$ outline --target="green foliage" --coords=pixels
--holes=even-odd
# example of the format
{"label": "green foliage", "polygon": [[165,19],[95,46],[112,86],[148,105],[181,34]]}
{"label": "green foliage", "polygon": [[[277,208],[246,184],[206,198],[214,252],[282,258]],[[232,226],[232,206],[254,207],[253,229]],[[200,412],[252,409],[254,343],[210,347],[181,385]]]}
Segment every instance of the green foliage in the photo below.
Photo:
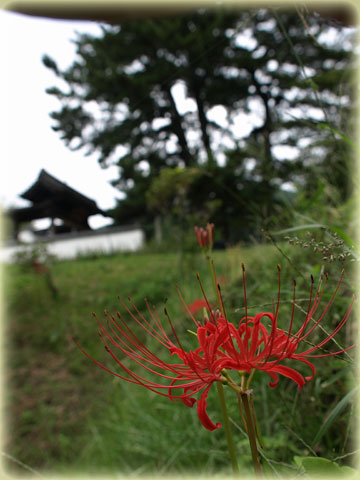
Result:
{"label": "green foliage", "polygon": [[335,407],[334,409],[329,412],[327,417],[324,419],[324,423],[322,424],[313,441],[313,446],[316,445],[329,428],[334,422],[337,417],[341,414],[343,409],[347,407],[348,403],[352,401],[354,396],[358,390],[358,386],[349,391],[347,394]]}
{"label": "green foliage", "polygon": [[178,167],[173,169],[163,169],[160,173],[159,177],[155,178],[146,194],[146,198],[150,209],[154,209],[163,213],[164,214],[177,214],[181,216],[184,216],[186,212],[186,207],[187,195],[190,188],[194,181],[201,173],[198,169],[192,168],[180,168]]}
{"label": "green foliage", "polygon": [[[230,473],[223,430],[209,432],[201,427],[195,410],[187,408],[180,402],[171,402],[135,385],[119,381],[94,365],[78,351],[71,338],[75,337],[91,356],[113,368],[98,337],[96,323],[89,312],[94,311],[101,320],[104,308],[110,313],[125,312],[117,297],[125,299],[129,294],[142,313],[146,314],[144,298],[155,304],[164,326],[171,333],[162,311],[165,304],[185,348],[193,348],[194,337],[186,332],[192,324],[177,296],[175,285],[179,285],[185,301],[190,303],[202,295],[195,276],[198,271],[210,301],[212,291],[206,265],[200,254],[183,252],[181,269],[176,254],[137,253],[56,262],[51,269],[59,291],[58,299],[49,295],[41,278],[15,265],[6,267],[6,311],[9,321],[5,323],[7,384],[5,403],[7,423],[6,453],[37,471],[67,475],[75,473],[104,474],[116,471],[122,474],[176,474],[213,475]],[[264,441],[263,462],[273,474],[286,478],[299,472],[300,468],[293,465],[293,457],[322,456],[330,461],[344,455],[345,465],[351,458],[351,440],[356,424],[356,413],[351,407],[352,362],[345,355],[343,359],[318,359],[316,378],[299,392],[292,381],[282,378],[276,389],[270,389],[268,375],[255,375],[252,384],[259,428]],[[294,272],[277,249],[270,245],[260,245],[252,248],[236,247],[213,254],[228,314],[235,322],[243,316],[244,308],[241,278],[241,262],[246,265],[249,314],[259,309],[271,309],[277,296],[277,263],[282,263],[282,291],[279,321],[282,328],[288,328],[292,305],[292,280]],[[251,472],[251,459],[234,396],[225,390],[242,472]],[[303,256],[304,251],[285,243],[280,246],[301,268],[307,280],[298,279],[297,305],[301,307],[309,292],[308,275],[318,273],[314,257]],[[346,310],[351,292],[345,287],[324,319],[323,326],[328,331],[334,328]],[[210,391],[208,406],[211,419],[220,420],[216,391]],[[326,301],[337,283],[339,271],[334,264],[324,296]],[[160,354],[161,345],[142,332],[142,338],[148,348]],[[336,339],[343,346],[351,343],[351,332],[343,332]],[[18,473],[25,468],[8,459],[7,464]],[[302,310],[297,307],[294,329],[303,318]],[[311,445],[318,434],[319,440],[316,445]],[[301,466],[306,470],[308,466],[305,459]],[[308,374],[304,364],[303,374]]]}
{"label": "green foliage", "polygon": [[[106,374],[79,352],[72,340],[73,335],[90,355],[114,369],[97,334],[97,325],[90,312],[126,313],[121,301],[130,295],[142,315],[147,315],[144,298],[156,306],[165,329],[172,334],[162,310],[165,305],[185,349],[194,347],[194,336],[187,332],[193,326],[175,292],[178,284],[187,304],[201,297],[196,271],[212,303],[211,284],[203,258],[194,253],[193,224],[216,223],[215,241],[227,240],[234,246],[213,254],[227,314],[236,324],[245,314],[241,263],[245,264],[248,315],[273,310],[278,294],[278,264],[282,265],[279,328],[288,329],[293,307],[293,278],[297,278],[294,331],[302,324],[307,308],[312,275],[319,278],[325,253],[335,256],[325,267],[329,276],[322,300],[326,306],[336,287],[344,264],[348,268],[334,303],[308,341],[316,345],[339,324],[357,287],[352,267],[359,251],[355,239],[354,204],[347,181],[351,142],[344,119],[351,115],[351,93],[347,75],[351,69],[350,54],[339,43],[333,49],[317,41],[329,26],[319,18],[309,17],[311,36],[295,11],[261,9],[252,11],[202,10],[186,16],[102,26],[102,36],[80,35],[77,40],[78,59],[63,72],[48,56],[43,63],[70,86],[65,93],[56,87],[48,91],[62,101],[62,110],[53,113],[56,128],[71,147],[98,151],[101,164],[117,163],[120,177],[113,183],[127,194],[114,211],[119,222],[140,221],[151,235],[154,217],[161,212],[165,243],[136,254],[99,255],[54,263],[51,270],[59,295],[50,296],[44,278],[16,265],[6,267],[6,315],[10,320],[5,324],[7,383],[5,405],[8,419],[6,452],[18,461],[10,465],[19,472],[22,462],[31,468],[52,473],[68,473],[175,474],[216,475],[230,472],[223,429],[210,433],[200,426],[196,411]],[[355,371],[352,351],[339,358],[316,358],[316,377],[299,391],[291,380],[282,377],[276,388],[270,388],[268,374],[255,374],[252,383],[258,425],[265,447],[260,453],[267,473],[281,478],[316,475],[316,471],[340,473],[349,472],[358,414],[353,407]],[[222,166],[216,163],[215,135],[225,136],[229,133],[206,116],[213,106],[222,104],[230,118],[249,109],[251,101],[258,100],[264,109],[263,122],[230,147],[218,146],[225,156]],[[235,400],[226,390],[241,472],[251,472],[251,457]],[[182,83],[187,97],[196,103],[196,112],[178,113],[171,87]],[[350,320],[326,349],[340,349],[352,344],[356,328]],[[301,148],[298,158],[277,160],[272,150],[281,144]],[[148,349],[160,354],[161,345],[129,320]],[[211,389],[208,401],[210,418],[221,419],[216,394]],[[96,100],[105,116],[97,123],[85,106]],[[253,34],[254,46],[236,42],[239,31]],[[298,186],[298,193],[287,193],[280,188],[287,180]],[[323,122],[311,117],[311,106],[323,111]],[[303,108],[302,119],[289,116],[292,108]],[[189,142],[189,132],[197,131],[197,142]],[[255,242],[251,247],[237,244],[240,239]],[[299,366],[305,377],[309,371],[307,365]]]}
{"label": "green foliage", "polygon": [[[191,214],[196,215],[200,206],[217,201],[213,219],[226,238],[231,242],[249,238],[261,227],[266,228],[275,221],[284,220],[291,205],[280,187],[289,181],[311,198],[319,178],[323,178],[342,202],[349,197],[352,187],[347,177],[352,161],[350,146],[352,134],[348,127],[352,109],[353,71],[351,48],[344,46],[349,39],[341,28],[331,26],[319,16],[308,15],[305,22],[296,10],[274,9],[241,10],[216,8],[200,10],[184,15],[128,21],[120,25],[104,25],[98,38],[84,33],[76,38],[77,56],[70,68],[61,71],[54,60],[45,55],[43,62],[67,87],[65,91],[55,86],[47,91],[61,102],[61,109],[50,114],[55,121],[54,128],[71,148],[84,148],[99,155],[99,162],[105,166],[115,163],[119,168],[119,178],[112,183],[127,195],[112,212],[118,223],[139,221],[150,237],[153,233],[154,210],[150,208],[155,196],[148,192],[158,187],[160,171],[171,168],[201,168],[203,173],[189,193],[187,200]],[[259,113],[256,126],[252,125],[249,131],[236,131],[229,127],[239,113],[252,114],[255,108]],[[194,108],[183,112],[177,106],[174,88],[181,86]],[[223,107],[229,124],[224,127],[209,117],[213,107]],[[284,146],[297,148],[295,158],[278,158],[274,151]],[[337,45],[326,44],[321,38],[332,29],[337,31]],[[166,192],[166,199],[178,197],[176,189]],[[100,106],[97,112],[91,113],[88,107],[96,102]],[[224,159],[220,168],[218,160],[220,153]]]}
{"label": "green foliage", "polygon": [[321,478],[338,477],[354,478],[355,475],[358,475],[358,471],[354,469],[347,466],[340,467],[336,462],[333,462],[321,457],[301,457],[295,456],[294,459],[295,463],[300,467],[305,474],[311,478],[316,478],[320,476]]}
{"label": "green foliage", "polygon": [[56,260],[56,255],[50,254],[45,243],[40,242],[33,244],[23,245],[21,249],[16,252],[13,259],[15,262],[24,266],[24,268],[32,268],[34,262],[48,265],[52,263]]}

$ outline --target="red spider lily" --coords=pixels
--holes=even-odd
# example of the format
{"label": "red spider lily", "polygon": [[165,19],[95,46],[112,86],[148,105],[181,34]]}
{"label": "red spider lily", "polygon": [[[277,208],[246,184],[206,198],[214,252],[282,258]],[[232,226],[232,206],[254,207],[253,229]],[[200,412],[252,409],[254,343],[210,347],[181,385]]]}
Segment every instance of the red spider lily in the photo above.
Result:
{"label": "red spider lily", "polygon": [[[95,317],[99,325],[99,333],[107,351],[122,370],[122,374],[112,371],[91,357],[75,342],[82,352],[96,364],[110,373],[126,381],[143,386],[154,392],[173,400],[181,400],[186,405],[191,407],[197,402],[198,417],[205,428],[212,430],[220,427],[221,423],[213,424],[206,411],[208,393],[214,381],[219,381],[241,390],[228,375],[229,369],[250,374],[256,370],[266,371],[271,377],[270,387],[276,387],[280,375],[287,377],[297,383],[300,390],[315,374],[315,366],[307,359],[315,357],[323,357],[340,354],[354,347],[355,345],[333,352],[313,354],[333,339],[349,318],[354,298],[343,318],[334,330],[325,339],[299,353],[298,348],[320,324],[333,302],[342,281],[343,273],[330,300],[318,319],[314,318],[320,304],[327,280],[327,276],[321,278],[315,293],[312,279],[309,302],[305,319],[301,327],[293,334],[295,303],[295,281],[292,312],[288,332],[278,328],[280,297],[280,266],[278,270],[278,297],[275,313],[261,312],[253,317],[247,316],[247,302],[245,282],[245,270],[243,266],[244,297],[245,301],[245,317],[240,320],[238,328],[232,323],[228,321],[219,287],[218,296],[221,312],[213,312],[205,295],[203,304],[209,313],[209,319],[202,325],[194,317],[179,292],[180,298],[196,327],[196,335],[200,347],[188,352],[185,351],[176,333],[169,316],[165,310],[176,344],[171,340],[162,325],[155,310],[146,303],[151,319],[149,323],[130,300],[134,313],[122,302],[131,319],[144,329],[146,333],[158,341],[170,355],[177,355],[181,363],[166,362],[149,350],[130,328],[121,315],[117,313],[120,322],[106,313],[107,328]],[[115,355],[114,350],[121,352],[122,356],[127,357],[150,374],[154,375],[158,381],[148,380],[131,369]],[[304,377],[294,368],[282,364],[282,360],[293,360],[309,365],[313,375]],[[270,320],[271,328],[265,326],[264,319]],[[202,391],[199,400],[194,399],[194,395]]]}
{"label": "red spider lily", "polygon": [[[180,342],[167,313],[172,332],[175,338],[177,345],[172,342],[162,326],[155,309],[151,309],[147,302],[146,303],[151,319],[151,323],[143,316],[129,299],[134,309],[134,313],[122,302],[127,312],[134,321],[144,329],[146,333],[158,341],[171,355],[177,354],[183,363],[175,363],[165,362],[152,352],[148,348],[130,328],[121,315],[117,313],[119,321],[113,316],[105,312],[107,329],[94,314],[99,326],[99,334],[108,352],[125,374],[120,374],[106,367],[93,358],[73,339],[77,346],[86,356],[103,369],[121,379],[143,386],[156,393],[174,400],[180,399],[186,405],[192,407],[196,401],[193,395],[203,390],[197,404],[197,411],[200,420],[205,427],[210,430],[221,427],[220,423],[213,425],[206,412],[208,392],[213,382],[221,378],[221,362],[216,366],[216,353],[224,335],[215,338],[206,336],[206,329],[193,319],[196,324],[200,347],[193,351],[185,352]],[[123,357],[127,357],[149,373],[159,378],[157,382],[146,379],[126,366],[125,361],[121,361],[115,354],[115,350],[120,351]],[[167,383],[158,383],[162,380]]]}
{"label": "red spider lily", "polygon": [[208,223],[205,229],[201,227],[195,226],[194,229],[195,234],[197,242],[200,247],[204,248],[208,246],[210,250],[211,249],[213,244],[213,240],[214,224],[210,224]]}
{"label": "red spider lily", "polygon": [[[295,289],[296,285],[294,281],[293,307],[288,332],[278,328],[278,323],[280,296],[280,267],[279,271],[279,285],[277,305],[275,314],[268,312],[257,313],[254,318],[247,315],[247,308],[245,278],[245,270],[243,266],[245,306],[245,317],[241,319],[237,328],[224,317],[217,319],[216,323],[219,334],[226,330],[229,334],[221,345],[219,356],[223,358],[227,357],[229,363],[223,362],[222,364],[226,369],[244,371],[250,373],[253,369],[267,372],[272,378],[271,387],[275,387],[279,380],[279,374],[289,378],[296,382],[300,390],[306,382],[314,378],[315,374],[315,367],[307,358],[324,357],[337,355],[355,347],[355,345],[333,352],[318,354],[312,354],[326,345],[342,328],[350,316],[355,296],[343,318],[337,326],[326,338],[302,352],[298,352],[298,347],[320,324],[333,302],[343,278],[343,272],[336,288],[329,302],[317,320],[314,319],[322,298],[327,280],[327,275],[321,276],[319,285],[313,298],[313,277],[312,279],[309,303],[304,322],[296,333],[292,333],[295,307]],[[309,366],[313,374],[304,378],[297,370],[279,363],[286,359],[294,360],[304,363]],[[270,320],[271,328],[267,328],[263,322],[264,316]],[[308,329],[311,319],[313,322],[312,327]]]}

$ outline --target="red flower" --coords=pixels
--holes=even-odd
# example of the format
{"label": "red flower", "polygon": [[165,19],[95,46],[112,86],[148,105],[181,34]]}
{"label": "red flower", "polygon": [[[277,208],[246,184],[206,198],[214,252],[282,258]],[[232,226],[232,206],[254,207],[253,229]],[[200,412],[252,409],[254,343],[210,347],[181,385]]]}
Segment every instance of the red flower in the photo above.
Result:
{"label": "red flower", "polygon": [[[143,316],[129,298],[129,300],[135,310],[135,314],[122,302],[132,320],[142,327],[146,333],[158,341],[167,351],[171,356],[175,354],[181,359],[181,363],[165,361],[150,351],[134,332],[130,328],[121,315],[117,313],[119,321],[105,311],[107,328],[102,324],[94,314],[99,326],[99,334],[107,351],[122,370],[122,374],[109,369],[93,358],[74,340],[79,349],[90,359],[104,370],[126,381],[141,385],[158,394],[174,400],[180,399],[186,405],[192,407],[197,400],[192,396],[201,391],[202,392],[197,405],[198,417],[206,429],[213,430],[220,427],[220,423],[213,425],[206,412],[206,403],[208,392],[213,382],[220,379],[222,366],[216,367],[215,363],[218,347],[222,340],[221,336],[215,338],[206,336],[206,327],[202,327],[195,320],[200,347],[193,351],[185,352],[177,336],[170,319],[166,311],[176,343],[172,342],[162,326],[155,309],[151,309],[146,301],[147,306],[151,319],[151,323]],[[128,367],[115,355],[114,351],[120,351],[122,356],[128,357],[147,372],[157,377],[157,381],[148,380]]]}
{"label": "red flower", "polygon": [[[314,317],[320,304],[328,276],[321,276],[317,290],[313,299],[313,277],[312,281],[308,308],[304,322],[296,333],[292,333],[295,307],[295,289],[296,285],[294,281],[293,308],[288,331],[278,328],[279,305],[280,299],[280,267],[279,270],[279,286],[276,313],[265,312],[259,313],[253,317],[246,315],[241,319],[237,328],[224,317],[217,319],[217,327],[220,335],[224,330],[228,332],[226,339],[221,345],[218,354],[223,359],[227,358],[227,362],[222,363],[223,367],[229,370],[233,369],[250,373],[253,369],[267,372],[272,378],[271,387],[275,387],[279,380],[279,374],[289,378],[296,382],[300,390],[306,382],[314,378],[315,374],[315,366],[307,359],[318,357],[325,357],[340,354],[356,346],[355,345],[333,352],[315,354],[313,353],[325,346],[340,330],[349,318],[355,297],[355,295],[347,311],[337,327],[320,342],[301,352],[297,352],[299,345],[319,326],[334,300],[343,278],[343,272],[336,288],[329,302],[316,321]],[[297,370],[280,363],[286,359],[293,360],[304,363],[311,368],[312,374],[304,378]],[[246,299],[245,276],[243,272],[245,301],[245,311],[247,310]],[[264,317],[270,320],[271,328],[265,326]],[[309,325],[312,320],[313,324],[309,329]]]}
{"label": "red flower", "polygon": [[[280,267],[279,278],[278,299],[275,313],[261,312],[252,317],[247,315],[247,303],[245,281],[245,270],[243,266],[245,309],[245,317],[240,320],[238,327],[227,320],[220,290],[218,290],[221,313],[210,311],[210,305],[204,294],[204,301],[210,317],[202,326],[193,316],[191,310],[184,301],[179,291],[181,300],[196,326],[196,334],[199,345],[195,350],[185,352],[166,311],[175,344],[169,337],[162,325],[155,310],[146,303],[151,320],[147,320],[130,300],[134,313],[122,302],[131,319],[144,329],[146,333],[155,339],[163,346],[169,357],[176,355],[181,361],[177,363],[163,360],[151,351],[146,346],[132,330],[119,313],[117,313],[119,321],[105,312],[107,328],[95,317],[99,325],[99,333],[107,351],[120,368],[120,373],[110,370],[89,355],[75,342],[81,351],[96,364],[110,373],[122,379],[142,386],[173,401],[180,399],[186,405],[191,407],[197,402],[197,412],[202,425],[210,431],[220,427],[221,423],[213,424],[206,411],[208,393],[213,382],[219,380],[240,391],[243,387],[237,386],[229,376],[228,371],[235,370],[249,374],[255,370],[266,371],[272,379],[270,386],[275,387],[279,380],[279,374],[295,381],[300,389],[315,376],[315,368],[308,358],[332,356],[343,353],[356,345],[333,352],[313,354],[331,341],[348,320],[354,301],[354,297],[343,318],[334,330],[321,341],[301,352],[298,351],[300,344],[305,341],[320,324],[333,302],[342,280],[343,274],[327,306],[318,318],[314,319],[322,298],[327,277],[322,277],[313,297],[313,278],[311,286],[310,297],[305,319],[301,327],[293,334],[293,325],[295,306],[295,281],[292,312],[288,331],[278,328],[280,297]],[[147,372],[155,377],[156,381],[150,380],[137,373],[116,356],[115,351],[121,352],[121,357],[127,357]],[[295,368],[282,364],[283,360],[298,361],[310,367],[312,374],[304,378]],[[202,392],[198,401],[194,397],[198,392]],[[271,325],[266,327],[266,321]]]}

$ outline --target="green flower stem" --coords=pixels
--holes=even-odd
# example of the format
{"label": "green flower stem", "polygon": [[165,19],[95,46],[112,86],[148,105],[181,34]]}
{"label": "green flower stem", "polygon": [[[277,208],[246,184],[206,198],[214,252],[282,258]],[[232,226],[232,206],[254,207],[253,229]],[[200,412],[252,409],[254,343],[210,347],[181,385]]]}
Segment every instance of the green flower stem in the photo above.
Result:
{"label": "green flower stem", "polygon": [[219,397],[220,405],[222,413],[224,425],[225,433],[226,433],[227,443],[229,454],[231,461],[233,472],[235,475],[239,475],[239,469],[238,465],[235,451],[235,447],[231,431],[231,428],[227,411],[223,386],[221,381],[216,381]]}
{"label": "green flower stem", "polygon": [[245,413],[245,417],[247,426],[247,430],[250,446],[255,473],[259,477],[261,477],[261,466],[259,460],[256,440],[256,436],[254,427],[251,413],[248,399],[249,393],[245,391],[239,394],[239,402],[243,401],[242,402],[244,407]]}
{"label": "green flower stem", "polygon": [[254,375],[256,371],[256,369],[252,369],[247,381],[246,385],[246,389],[249,389],[250,385],[251,382]]}

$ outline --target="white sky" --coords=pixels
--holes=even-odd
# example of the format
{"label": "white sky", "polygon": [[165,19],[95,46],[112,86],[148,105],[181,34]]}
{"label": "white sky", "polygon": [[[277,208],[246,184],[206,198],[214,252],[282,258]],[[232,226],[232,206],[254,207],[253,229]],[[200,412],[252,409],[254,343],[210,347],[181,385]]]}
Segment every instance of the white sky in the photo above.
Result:
{"label": "white sky", "polygon": [[[69,40],[75,38],[75,31],[97,33],[99,29],[95,22],[68,21],[45,19],[0,11],[0,62],[2,75],[0,77],[0,129],[1,133],[0,150],[0,206],[6,208],[12,206],[26,206],[30,203],[19,197],[37,178],[42,168],[55,177],[95,201],[100,208],[107,209],[115,206],[116,198],[121,198],[121,193],[109,184],[109,180],[117,178],[118,174],[116,166],[101,170],[95,156],[84,157],[84,151],[72,152],[65,146],[58,133],[51,129],[52,120],[49,116],[50,111],[59,109],[60,103],[53,97],[45,93],[45,89],[56,84],[56,76],[41,63],[42,55],[46,53],[55,59],[61,69],[71,64],[75,56],[75,47]],[[111,219],[97,215],[89,218],[90,227],[95,228],[111,223]]]}

